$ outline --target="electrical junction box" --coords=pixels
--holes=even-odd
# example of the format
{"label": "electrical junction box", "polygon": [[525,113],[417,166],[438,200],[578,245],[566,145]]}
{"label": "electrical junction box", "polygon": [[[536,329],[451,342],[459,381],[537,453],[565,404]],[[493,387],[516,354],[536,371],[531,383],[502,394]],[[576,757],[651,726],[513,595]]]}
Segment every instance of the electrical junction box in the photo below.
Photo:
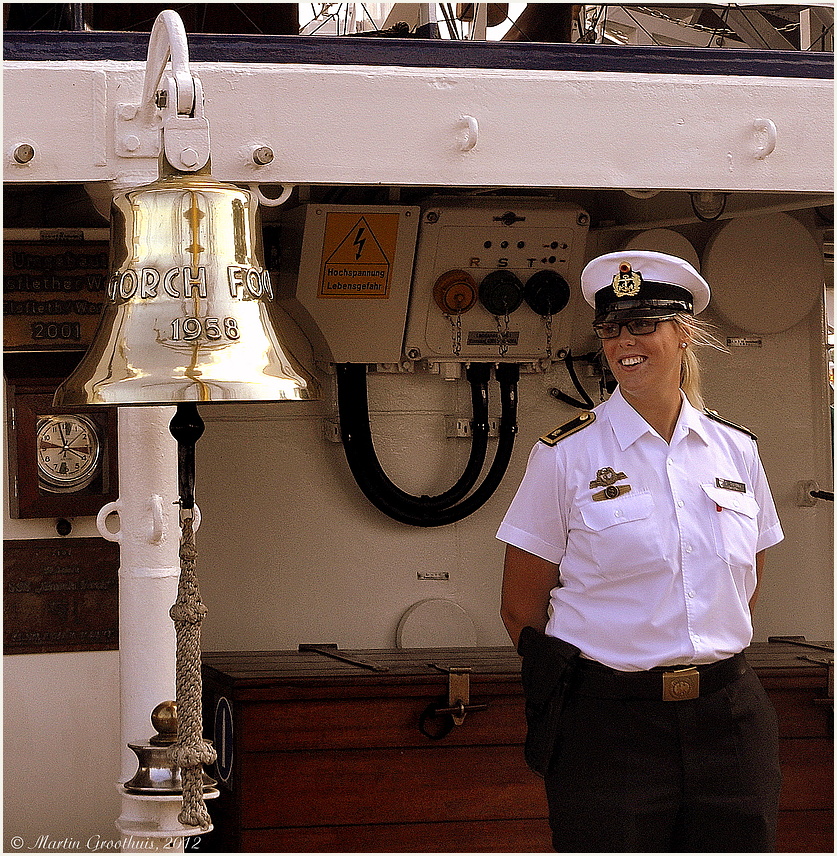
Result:
{"label": "electrical junction box", "polygon": [[279,303],[303,329],[311,342],[318,363],[398,363],[401,359],[420,209],[416,207],[321,204],[307,204],[283,213],[281,221],[281,255],[277,291]]}
{"label": "electrical junction box", "polygon": [[592,313],[580,292],[580,273],[584,263],[589,217],[580,207],[537,198],[479,197],[451,199],[446,197],[427,200],[422,210],[404,352],[407,359],[441,363],[470,361],[532,363],[553,359],[559,351],[589,344]]}

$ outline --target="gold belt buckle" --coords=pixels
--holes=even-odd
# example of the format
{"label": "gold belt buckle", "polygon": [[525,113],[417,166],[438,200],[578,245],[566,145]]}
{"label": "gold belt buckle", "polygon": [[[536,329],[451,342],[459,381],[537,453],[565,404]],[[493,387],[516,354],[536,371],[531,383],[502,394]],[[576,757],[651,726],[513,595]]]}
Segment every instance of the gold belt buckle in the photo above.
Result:
{"label": "gold belt buckle", "polygon": [[697,668],[690,667],[684,669],[663,673],[663,690],[662,697],[664,701],[679,701],[699,698],[700,674]]}

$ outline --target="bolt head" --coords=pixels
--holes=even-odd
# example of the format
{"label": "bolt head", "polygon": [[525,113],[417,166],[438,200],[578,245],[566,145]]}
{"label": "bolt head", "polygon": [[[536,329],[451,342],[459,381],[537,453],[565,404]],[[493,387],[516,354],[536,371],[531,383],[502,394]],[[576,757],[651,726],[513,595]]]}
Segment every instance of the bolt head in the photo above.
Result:
{"label": "bolt head", "polygon": [[198,163],[199,157],[197,151],[190,147],[181,151],[180,158],[182,164],[187,167],[193,167]]}
{"label": "bolt head", "polygon": [[271,163],[274,159],[274,151],[268,146],[261,146],[253,150],[253,161],[258,165],[266,165]]}
{"label": "bolt head", "polygon": [[13,155],[15,161],[20,164],[27,164],[35,157],[35,149],[30,144],[20,144],[15,149]]}

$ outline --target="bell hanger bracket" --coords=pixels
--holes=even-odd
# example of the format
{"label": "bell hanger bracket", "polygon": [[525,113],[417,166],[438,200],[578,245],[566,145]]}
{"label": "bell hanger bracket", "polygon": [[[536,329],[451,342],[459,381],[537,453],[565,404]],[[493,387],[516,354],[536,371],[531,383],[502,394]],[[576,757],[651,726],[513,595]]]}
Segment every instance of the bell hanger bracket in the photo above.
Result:
{"label": "bell hanger bracket", "polygon": [[[186,33],[181,17],[173,10],[165,10],[156,18],[150,36],[142,96],[140,104],[119,103],[116,113],[116,154],[122,157],[135,158],[157,157],[163,151],[169,164],[180,172],[196,172],[206,166],[210,155],[209,126],[204,114],[203,90],[199,78],[190,71]],[[172,68],[166,69],[170,59]]]}

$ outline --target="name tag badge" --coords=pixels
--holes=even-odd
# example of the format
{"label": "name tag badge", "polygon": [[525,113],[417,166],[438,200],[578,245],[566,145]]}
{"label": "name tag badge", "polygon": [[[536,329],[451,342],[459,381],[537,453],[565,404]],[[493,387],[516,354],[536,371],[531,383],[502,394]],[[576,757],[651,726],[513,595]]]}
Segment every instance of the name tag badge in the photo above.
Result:
{"label": "name tag badge", "polygon": [[746,485],[743,483],[716,477],[715,482],[716,487],[723,489],[739,492],[746,493]]}

